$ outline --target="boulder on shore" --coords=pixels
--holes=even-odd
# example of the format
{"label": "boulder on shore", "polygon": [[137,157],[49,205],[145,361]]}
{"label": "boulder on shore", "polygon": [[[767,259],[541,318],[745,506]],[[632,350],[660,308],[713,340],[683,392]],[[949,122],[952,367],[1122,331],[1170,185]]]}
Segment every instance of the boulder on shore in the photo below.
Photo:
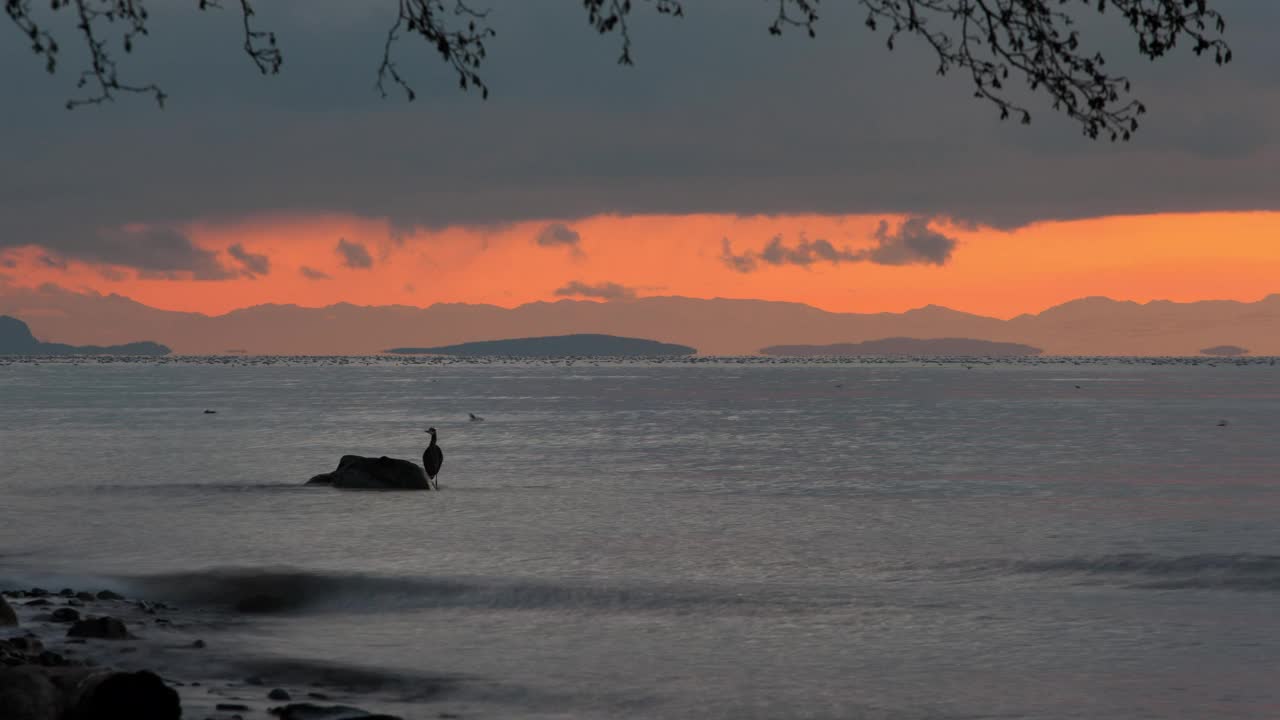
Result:
{"label": "boulder on shore", "polygon": [[0,670],[0,716],[6,720],[115,720],[125,718],[132,720],[179,720],[181,716],[180,699],[176,691],[166,685],[160,677],[148,671],[130,672],[74,668],[44,668],[28,665]]}
{"label": "boulder on shore", "polygon": [[15,612],[4,597],[0,595],[0,627],[7,626],[15,626],[19,623]]}
{"label": "boulder on shore", "polygon": [[129,718],[133,720],[180,720],[182,715],[180,697],[175,690],[167,686],[161,678],[152,672],[143,670],[138,672],[95,672],[82,677],[71,688],[68,696],[69,718],[76,720],[107,720],[117,718]]}
{"label": "boulder on shore", "polygon": [[425,473],[421,466],[409,461],[391,458],[385,456],[374,458],[352,455],[344,455],[341,459],[336,469],[332,472],[314,476],[306,483],[310,485],[329,485],[336,488],[351,489],[407,490],[429,490],[430,486]]}

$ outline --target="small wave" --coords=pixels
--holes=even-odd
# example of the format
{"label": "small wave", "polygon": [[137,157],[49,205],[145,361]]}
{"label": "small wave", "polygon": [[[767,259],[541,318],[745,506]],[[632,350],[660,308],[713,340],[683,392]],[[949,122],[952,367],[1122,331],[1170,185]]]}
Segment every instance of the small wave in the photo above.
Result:
{"label": "small wave", "polygon": [[1053,575],[1105,583],[1114,582],[1136,589],[1167,590],[1193,589],[1268,592],[1280,591],[1280,556],[1248,553],[1169,556],[1144,553],[1125,553],[1112,555],[1078,556],[1040,560],[1024,560],[960,565],[955,568],[970,572],[1021,575]]}
{"label": "small wave", "polygon": [[1128,553],[1111,555],[1073,557],[1051,560],[1018,562],[1017,567],[1024,572],[1068,572],[1098,574],[1135,574],[1149,576],[1163,576],[1196,575],[1208,573],[1250,576],[1272,576],[1280,578],[1280,555],[1238,554],[1207,554],[1180,556],[1164,556],[1141,553]]}
{"label": "small wave", "polygon": [[437,608],[473,608],[511,610],[536,609],[675,611],[713,605],[725,609],[768,605],[769,601],[726,592],[589,584],[561,584],[522,580],[466,580],[442,578],[392,577],[359,574],[315,572],[296,569],[240,569],[232,568],[134,578],[128,581],[129,589],[137,596],[187,606],[256,614],[339,611],[373,612],[402,609]]}

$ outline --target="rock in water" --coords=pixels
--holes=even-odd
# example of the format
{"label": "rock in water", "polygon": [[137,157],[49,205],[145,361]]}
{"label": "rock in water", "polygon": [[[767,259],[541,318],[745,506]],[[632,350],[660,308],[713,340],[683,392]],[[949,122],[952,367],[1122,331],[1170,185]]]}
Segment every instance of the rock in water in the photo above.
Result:
{"label": "rock in water", "polygon": [[372,458],[353,455],[346,455],[341,458],[337,468],[332,472],[315,476],[309,480],[307,484],[330,485],[337,488],[352,489],[410,490],[430,490],[430,485],[423,469],[414,462],[386,457]]}
{"label": "rock in water", "polygon": [[55,720],[61,716],[63,708],[61,694],[46,674],[37,668],[30,666],[20,666],[11,668],[0,669],[0,718],[7,720]]}
{"label": "rock in water", "polygon": [[100,617],[76,621],[66,633],[66,637],[73,637],[107,639],[115,640],[128,638],[129,636],[124,622],[118,619],[110,617]]}
{"label": "rock in water", "polygon": [[15,612],[4,597],[0,595],[0,627],[5,626],[15,626],[19,623]]}

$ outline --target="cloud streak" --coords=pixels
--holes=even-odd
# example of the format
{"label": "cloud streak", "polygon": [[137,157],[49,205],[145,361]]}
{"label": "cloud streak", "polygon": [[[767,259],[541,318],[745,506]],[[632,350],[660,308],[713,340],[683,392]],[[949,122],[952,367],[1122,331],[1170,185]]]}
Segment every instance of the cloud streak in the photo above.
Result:
{"label": "cloud streak", "polygon": [[605,282],[594,284],[589,284],[579,281],[572,281],[555,290],[553,295],[561,297],[578,297],[608,300],[620,300],[635,299],[637,290],[612,282]]}
{"label": "cloud streak", "polygon": [[299,269],[300,274],[304,277],[310,280],[324,280],[331,279],[330,275],[320,270],[315,269],[308,266],[301,266]]}
{"label": "cloud streak", "polygon": [[837,247],[826,239],[809,240],[803,236],[790,246],[777,234],[758,252],[734,253],[730,239],[722,239],[721,260],[724,265],[739,273],[755,273],[762,265],[807,267],[823,262],[835,265],[866,262],[882,265],[907,265],[922,264],[945,265],[950,259],[958,241],[930,227],[931,218],[922,216],[913,216],[906,219],[891,233],[888,221],[881,221],[873,236],[877,243],[873,247],[854,250],[847,247]]}
{"label": "cloud streak", "polygon": [[536,244],[542,247],[567,247],[576,255],[582,254],[580,247],[581,237],[579,233],[563,223],[551,223],[544,227],[538,234],[535,239]]}
{"label": "cloud streak", "polygon": [[252,278],[262,275],[267,275],[270,271],[270,263],[268,255],[249,252],[239,242],[230,246],[227,251],[229,255],[239,262],[245,276]]}
{"label": "cloud streak", "polygon": [[353,269],[370,269],[373,265],[373,260],[366,248],[363,244],[346,240],[345,238],[341,238],[336,246],[336,250],[340,256],[344,266]]}

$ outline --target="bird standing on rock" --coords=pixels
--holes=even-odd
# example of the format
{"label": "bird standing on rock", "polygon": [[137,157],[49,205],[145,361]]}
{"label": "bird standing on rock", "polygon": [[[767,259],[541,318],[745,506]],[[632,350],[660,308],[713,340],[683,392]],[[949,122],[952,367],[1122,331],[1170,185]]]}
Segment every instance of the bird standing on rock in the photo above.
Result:
{"label": "bird standing on rock", "polygon": [[429,481],[434,483],[434,489],[439,490],[438,482],[435,479],[441,468],[443,461],[443,452],[437,442],[437,430],[433,426],[425,431],[431,435],[431,440],[423,455],[423,466]]}

